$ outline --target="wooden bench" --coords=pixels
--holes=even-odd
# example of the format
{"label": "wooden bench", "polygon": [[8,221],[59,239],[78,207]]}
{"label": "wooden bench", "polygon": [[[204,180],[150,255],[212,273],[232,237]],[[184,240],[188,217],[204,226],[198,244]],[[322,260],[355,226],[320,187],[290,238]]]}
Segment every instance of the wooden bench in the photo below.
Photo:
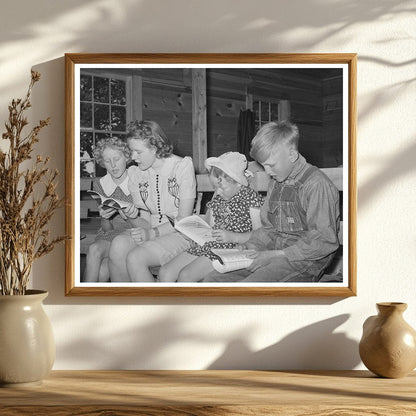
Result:
{"label": "wooden bench", "polygon": [[[81,178],[80,185],[81,196],[80,207],[81,233],[81,239],[80,250],[81,254],[85,254],[89,246],[94,240],[96,234],[100,226],[100,221],[97,203],[85,191],[93,189],[93,183],[99,178]],[[342,221],[338,237],[341,246],[326,274],[322,277],[321,281],[342,281],[342,255],[343,233],[343,226]],[[194,212],[198,214],[204,210],[203,203],[204,195],[211,194],[214,190],[207,173],[196,175],[197,187],[197,197]],[[256,171],[250,181],[250,186],[257,191],[263,193],[267,192],[270,177],[263,171]],[[341,166],[336,168],[325,168],[321,169],[329,178],[341,193],[343,190],[343,170]]]}

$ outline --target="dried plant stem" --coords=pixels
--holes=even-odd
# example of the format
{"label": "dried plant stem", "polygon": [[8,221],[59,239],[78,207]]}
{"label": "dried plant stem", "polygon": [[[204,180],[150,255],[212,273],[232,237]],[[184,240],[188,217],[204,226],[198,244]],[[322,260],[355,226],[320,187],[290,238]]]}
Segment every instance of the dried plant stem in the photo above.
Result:
{"label": "dried plant stem", "polygon": [[51,172],[48,166],[49,157],[43,158],[38,155],[31,168],[23,169],[22,164],[32,159],[33,146],[39,141],[38,135],[41,130],[50,123],[49,118],[41,121],[23,137],[23,130],[29,124],[24,114],[27,109],[31,107],[30,98],[33,86],[39,80],[40,76],[39,72],[32,71],[30,84],[26,96],[22,99],[13,100],[9,107],[9,117],[5,124],[6,131],[1,138],[9,142],[8,151],[0,153],[0,295],[20,295],[24,294],[28,285],[31,269],[34,261],[52,250],[56,244],[64,240],[66,236],[59,236],[50,240],[49,231],[45,228],[57,209],[63,205],[63,200],[58,197],[56,190],[57,171]]}

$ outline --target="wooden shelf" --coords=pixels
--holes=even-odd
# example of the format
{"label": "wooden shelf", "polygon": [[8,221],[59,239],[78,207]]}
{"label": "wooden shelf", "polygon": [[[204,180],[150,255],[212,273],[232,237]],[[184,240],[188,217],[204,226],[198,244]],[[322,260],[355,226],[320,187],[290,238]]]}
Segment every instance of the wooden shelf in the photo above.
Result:
{"label": "wooden shelf", "polygon": [[72,415],[144,415],[148,416],[187,415],[209,416],[218,415],[259,416],[263,415],[308,416],[342,415],[347,416],[378,415],[395,416],[416,415],[416,372],[402,379],[389,379],[379,378],[366,371],[209,371],[53,371],[40,386],[0,389],[0,415]]}

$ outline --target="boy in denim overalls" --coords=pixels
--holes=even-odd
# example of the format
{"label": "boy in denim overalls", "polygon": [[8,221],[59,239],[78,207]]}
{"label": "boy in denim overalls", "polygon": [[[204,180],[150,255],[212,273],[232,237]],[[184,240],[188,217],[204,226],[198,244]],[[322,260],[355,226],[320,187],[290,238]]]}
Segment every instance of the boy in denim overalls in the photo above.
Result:
{"label": "boy in denim overalls", "polygon": [[333,184],[317,167],[310,165],[298,151],[299,132],[297,126],[288,122],[270,122],[262,127],[252,141],[250,155],[258,162],[262,164],[265,170],[271,177],[266,200],[261,210],[262,227],[254,231],[244,248],[255,250],[253,263],[249,268],[224,274],[210,273],[203,281],[230,282],[236,281],[249,282],[311,282],[318,281],[323,271],[330,263],[339,245],[338,239],[339,219],[339,192]]}

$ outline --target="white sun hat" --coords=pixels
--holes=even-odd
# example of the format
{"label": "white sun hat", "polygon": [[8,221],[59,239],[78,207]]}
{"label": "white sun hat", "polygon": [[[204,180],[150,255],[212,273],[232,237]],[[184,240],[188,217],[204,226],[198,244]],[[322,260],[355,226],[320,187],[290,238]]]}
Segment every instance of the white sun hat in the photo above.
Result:
{"label": "white sun hat", "polygon": [[227,175],[238,183],[244,186],[248,186],[247,175],[249,171],[246,171],[247,167],[247,161],[246,157],[242,154],[237,152],[228,152],[223,154],[218,157],[211,157],[205,160],[205,166],[208,170],[212,167],[216,167],[222,171]]}

